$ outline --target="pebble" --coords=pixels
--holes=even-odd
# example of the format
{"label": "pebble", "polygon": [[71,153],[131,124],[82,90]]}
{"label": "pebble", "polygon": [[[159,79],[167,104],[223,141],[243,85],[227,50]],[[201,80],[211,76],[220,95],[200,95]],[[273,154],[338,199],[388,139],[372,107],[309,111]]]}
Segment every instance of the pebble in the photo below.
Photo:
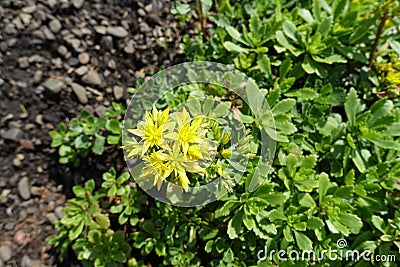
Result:
{"label": "pebble", "polygon": [[62,46],[59,46],[57,50],[58,52],[61,56],[65,56],[68,52],[67,48],[65,46],[61,45]]}
{"label": "pebble", "polygon": [[35,117],[35,122],[40,125],[41,125],[45,124],[43,122],[43,115],[41,114],[37,114]]}
{"label": "pebble", "polygon": [[12,249],[7,245],[4,245],[0,246],[0,259],[4,261],[5,262],[6,262],[11,259],[12,255]]}
{"label": "pebble", "polygon": [[128,54],[133,54],[135,50],[134,45],[132,43],[128,43],[124,48],[124,51]]}
{"label": "pebble", "polygon": [[87,84],[99,86],[102,84],[102,79],[99,73],[93,70],[89,70],[82,78],[82,81]]}
{"label": "pebble", "polygon": [[49,26],[50,30],[54,33],[58,33],[62,28],[62,26],[61,22],[57,19],[54,19],[49,22]]}
{"label": "pebble", "polygon": [[1,87],[4,83],[4,80],[0,78],[0,85]]}
{"label": "pebble", "polygon": [[85,104],[89,103],[88,102],[87,93],[85,88],[79,84],[75,83],[71,83],[71,87],[73,91],[77,97],[80,102],[80,103]]}
{"label": "pebble", "polygon": [[9,222],[5,224],[4,227],[5,230],[9,230],[9,231],[14,229],[16,224],[15,222]]}
{"label": "pebble", "polygon": [[31,14],[35,12],[37,10],[37,6],[35,5],[29,5],[31,6],[26,6],[21,9],[22,12],[27,14]]}
{"label": "pebble", "polygon": [[83,64],[87,64],[89,62],[90,58],[89,54],[85,52],[80,54],[79,53],[78,58],[80,63]]}
{"label": "pebble", "polygon": [[50,223],[54,224],[59,220],[55,213],[51,212],[52,213],[48,213],[46,214],[46,218]]}
{"label": "pebble", "polygon": [[37,70],[34,74],[33,78],[33,82],[34,84],[38,84],[41,83],[43,75],[43,71],[41,70]]}
{"label": "pebble", "polygon": [[114,96],[116,100],[118,100],[122,98],[123,97],[124,89],[123,87],[119,86],[114,86],[113,89]]}
{"label": "pebble", "polygon": [[102,105],[100,105],[96,107],[95,110],[95,111],[98,116],[102,116],[103,114],[107,109],[107,108]]}
{"label": "pebble", "polygon": [[7,202],[8,200],[8,196],[11,192],[11,190],[9,189],[5,189],[1,192],[0,197],[0,203],[4,203],[3,204]]}
{"label": "pebble", "polygon": [[16,167],[20,167],[22,164],[21,160],[17,158],[14,158],[12,161],[12,165]]}
{"label": "pebble", "polygon": [[43,26],[42,29],[42,31],[46,39],[49,40],[53,41],[57,39],[56,38],[55,36],[49,28],[45,26]]}
{"label": "pebble", "polygon": [[21,245],[25,243],[26,241],[26,237],[25,233],[21,231],[17,231],[14,235],[13,237],[13,241],[18,244]]}
{"label": "pebble", "polygon": [[10,35],[16,35],[18,33],[16,29],[14,24],[10,23],[6,25],[4,29],[4,32]]}
{"label": "pebble", "polygon": [[80,76],[84,75],[85,74],[89,71],[88,67],[84,66],[80,66],[82,67],[77,68],[75,71],[76,74]]}
{"label": "pebble", "polygon": [[102,48],[106,50],[112,50],[113,48],[113,41],[112,37],[107,35],[108,36],[103,36],[101,39],[100,43]]}
{"label": "pebble", "polygon": [[78,9],[82,8],[83,4],[84,4],[84,0],[72,0],[72,3],[74,7]]}
{"label": "pebble", "polygon": [[63,88],[64,86],[64,82],[59,79],[55,78],[53,79],[49,79],[45,81],[42,85],[49,90],[55,94],[59,93]]}
{"label": "pebble", "polygon": [[145,17],[146,16],[146,12],[141,8],[138,9],[138,13],[141,17]]}
{"label": "pebble", "polygon": [[107,28],[105,26],[99,25],[97,26],[94,27],[94,28],[97,33],[103,35],[105,35],[107,31]]}
{"label": "pebble", "polygon": [[34,186],[32,186],[31,189],[31,194],[34,196],[40,196],[41,194],[41,192],[40,187]]}
{"label": "pebble", "polygon": [[24,57],[26,56],[18,58],[18,63],[20,68],[24,69],[28,67],[29,67],[29,61],[28,57]]}
{"label": "pebble", "polygon": [[107,28],[107,33],[115,37],[122,38],[123,38],[129,35],[128,31],[126,29],[120,26],[114,26],[116,27],[111,27]]}
{"label": "pebble", "polygon": [[116,62],[113,60],[111,60],[109,61],[107,66],[111,69],[114,69],[115,71],[116,67]]}
{"label": "pebble", "polygon": [[17,128],[12,128],[8,130],[1,134],[2,138],[4,139],[13,141],[18,142],[22,139],[23,135],[23,131],[21,129]]}
{"label": "pebble", "polygon": [[71,57],[68,61],[69,65],[72,66],[77,66],[79,64],[79,60],[77,58],[73,57]]}
{"label": "pebble", "polygon": [[32,17],[32,15],[28,14],[21,13],[20,16],[19,14],[21,21],[26,25],[24,26],[28,26],[30,24]]}
{"label": "pebble", "polygon": [[58,208],[57,206],[54,212],[59,219],[61,219],[63,216],[63,208],[62,206],[58,206]]}
{"label": "pebble", "polygon": [[142,33],[147,33],[152,31],[152,30],[148,25],[147,23],[143,22],[139,24],[139,28]]}
{"label": "pebble", "polygon": [[31,196],[30,188],[30,184],[28,179],[27,177],[23,177],[18,183],[17,187],[18,189],[18,191],[22,199],[25,200],[29,199]]}

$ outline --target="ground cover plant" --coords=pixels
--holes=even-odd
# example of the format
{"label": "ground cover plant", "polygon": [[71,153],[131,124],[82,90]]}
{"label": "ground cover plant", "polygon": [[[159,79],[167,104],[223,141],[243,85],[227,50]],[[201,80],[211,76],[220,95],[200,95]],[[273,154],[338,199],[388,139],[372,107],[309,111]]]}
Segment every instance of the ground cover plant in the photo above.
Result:
{"label": "ground cover plant", "polygon": [[[205,157],[196,147],[207,134],[217,141],[213,151],[221,160],[229,156],[229,136],[218,127],[203,126],[203,120],[193,121],[184,130],[191,132],[191,140],[179,136],[184,124],[176,119],[190,116],[184,108],[175,118],[179,131],[170,130],[170,143],[163,143],[160,137],[168,128],[161,127],[170,117],[169,110],[198,95],[217,100],[238,114],[247,129],[245,138],[251,154],[243,176],[227,195],[204,207],[184,208],[168,205],[148,197],[135,183],[128,172],[118,173],[112,167],[101,179],[97,177],[73,188],[76,197],[68,201],[62,220],[56,224],[59,234],[48,239],[64,256],[70,246],[84,266],[156,266],[309,266],[396,266],[400,258],[400,194],[400,107],[398,95],[400,83],[399,1],[338,0],[290,1],[199,1],[195,3],[178,3],[173,11],[183,20],[198,18],[198,35],[184,37],[183,45],[188,61],[214,61],[231,65],[250,76],[261,89],[270,107],[275,124],[276,155],[263,184],[254,191],[249,190],[249,177],[253,176],[261,152],[260,126],[246,103],[223,88],[206,85],[201,86],[185,85],[167,93],[161,102],[151,108],[138,127],[130,131],[139,139],[131,139],[131,146],[125,146],[128,157],[139,156],[148,163],[147,169],[161,180],[168,179],[175,180],[186,188],[209,177],[200,175],[199,166],[171,165],[170,154],[163,154],[158,148],[177,150],[187,161]],[[81,157],[103,152],[96,145],[82,140],[107,140],[110,145],[121,146],[119,121],[112,117],[96,118],[83,112],[80,118],[52,133],[54,146],[60,146],[61,163],[74,163],[73,158],[62,159],[61,146],[71,147],[68,151],[85,148]],[[342,256],[355,251],[370,251],[368,258],[350,259]],[[318,257],[299,260],[293,252],[313,251]],[[213,177],[223,174],[223,161],[221,166],[215,165],[206,173]],[[273,250],[287,251],[283,261],[276,253],[268,254]],[[94,132],[86,130],[87,121],[96,125]],[[334,255],[320,257],[328,250],[335,250]],[[100,137],[106,131],[108,137]]]}

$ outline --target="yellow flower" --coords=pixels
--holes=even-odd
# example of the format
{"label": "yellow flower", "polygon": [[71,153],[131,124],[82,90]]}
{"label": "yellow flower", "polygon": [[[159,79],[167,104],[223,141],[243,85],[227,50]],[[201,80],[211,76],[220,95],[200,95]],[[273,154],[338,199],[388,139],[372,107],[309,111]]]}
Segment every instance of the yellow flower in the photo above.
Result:
{"label": "yellow flower", "polygon": [[191,183],[186,174],[186,172],[195,173],[203,173],[204,169],[199,166],[197,161],[191,161],[185,156],[181,150],[178,142],[174,142],[172,149],[168,148],[167,164],[176,177],[179,184],[183,187],[185,191],[188,191],[188,185]]}
{"label": "yellow flower", "polygon": [[141,154],[143,149],[143,145],[142,143],[138,143],[135,138],[132,138],[132,141],[126,141],[126,145],[125,146],[121,146],[128,154],[127,153],[127,158],[132,158],[137,156]]}
{"label": "yellow flower", "polygon": [[169,108],[163,111],[158,111],[156,107],[154,106],[151,114],[146,111],[146,118],[145,122],[140,122],[137,129],[128,129],[128,133],[129,132],[142,138],[144,142],[141,153],[143,156],[147,152],[149,148],[156,146],[161,148],[164,144],[164,140],[163,137],[169,125],[168,120]]}
{"label": "yellow flower", "polygon": [[145,166],[146,171],[141,175],[143,177],[151,175],[154,175],[154,185],[157,185],[158,189],[160,189],[162,182],[170,175],[172,171],[169,165],[164,162],[167,160],[167,155],[165,154],[161,151],[154,151],[148,156],[144,156],[143,159],[146,163],[146,168]]}
{"label": "yellow flower", "polygon": [[182,152],[186,155],[188,151],[191,144],[198,144],[205,139],[199,134],[199,131],[203,122],[203,118],[195,118],[190,122],[191,119],[189,114],[184,107],[181,113],[177,113],[175,118],[177,122],[177,133],[173,133],[167,136],[170,138],[177,141],[182,147]]}

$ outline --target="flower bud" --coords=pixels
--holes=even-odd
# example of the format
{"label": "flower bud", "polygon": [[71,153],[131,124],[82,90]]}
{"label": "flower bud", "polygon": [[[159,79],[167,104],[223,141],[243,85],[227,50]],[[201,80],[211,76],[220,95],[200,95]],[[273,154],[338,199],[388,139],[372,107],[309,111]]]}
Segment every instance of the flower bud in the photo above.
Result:
{"label": "flower bud", "polygon": [[230,139],[230,135],[227,131],[223,136],[221,142],[222,145],[224,145],[228,143]]}
{"label": "flower bud", "polygon": [[188,150],[188,154],[190,158],[196,160],[202,158],[202,154],[199,148],[194,146],[190,146]]}
{"label": "flower bud", "polygon": [[229,158],[231,156],[231,152],[230,149],[223,149],[221,152],[222,157],[227,158]]}

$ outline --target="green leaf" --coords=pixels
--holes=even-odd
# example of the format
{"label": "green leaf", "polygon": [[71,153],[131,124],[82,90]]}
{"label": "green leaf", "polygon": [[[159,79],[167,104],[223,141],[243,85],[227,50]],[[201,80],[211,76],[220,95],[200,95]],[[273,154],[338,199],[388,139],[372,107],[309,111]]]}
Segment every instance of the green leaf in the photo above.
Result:
{"label": "green leaf", "polygon": [[79,186],[73,186],[72,191],[73,189],[74,194],[79,198],[85,198],[85,189],[83,187]]}
{"label": "green leaf", "polygon": [[363,224],[360,218],[354,214],[342,213],[338,216],[340,222],[344,225],[348,227],[353,234],[358,234]]}
{"label": "green leaf", "polygon": [[240,31],[237,31],[234,27],[230,26],[226,27],[226,30],[231,37],[235,40],[241,42],[241,43],[246,45],[249,46],[249,44],[244,40],[239,32]]}
{"label": "green leaf", "polygon": [[104,150],[105,138],[106,137],[99,135],[101,134],[96,133],[95,136],[95,140],[93,140],[93,144],[92,149],[93,153],[97,155],[102,155]]}
{"label": "green leaf", "polygon": [[329,188],[330,180],[329,181],[329,176],[325,173],[321,173],[319,176],[319,203],[322,203],[322,201],[326,194]]}
{"label": "green leaf", "polygon": [[110,221],[107,214],[96,214],[95,216],[95,220],[100,226],[101,227],[104,229],[108,229],[110,225]]}
{"label": "green leaf", "polygon": [[374,215],[373,215],[371,219],[371,221],[375,228],[376,228],[381,232],[384,234],[386,234],[385,228],[385,224],[383,219],[381,217]]}
{"label": "green leaf", "polygon": [[313,242],[304,234],[297,231],[294,231],[296,242],[299,248],[304,251],[307,250],[312,250],[313,248]]}
{"label": "green leaf", "polygon": [[398,54],[400,55],[400,42],[399,42],[395,40],[391,39],[390,41],[389,39],[389,44],[392,49]]}
{"label": "green leaf", "polygon": [[275,116],[280,114],[285,113],[291,110],[296,104],[296,100],[294,99],[284,99],[279,102],[274,106],[272,108],[272,114]]}
{"label": "green leaf", "polygon": [[316,204],[314,200],[309,193],[305,193],[299,200],[299,202],[300,206],[309,208],[317,206],[316,205]]}
{"label": "green leaf", "polygon": [[120,122],[119,121],[114,119],[111,119],[106,122],[106,128],[107,130],[112,132],[114,134],[120,134],[121,132]]}
{"label": "green leaf", "polygon": [[318,97],[320,95],[312,88],[302,88],[294,91],[291,91],[284,94],[285,96],[290,97],[297,97],[306,100],[314,99]]}
{"label": "green leaf", "polygon": [[122,250],[119,250],[115,251],[115,252],[111,254],[111,258],[116,261],[122,263],[126,261],[127,260],[126,256]]}
{"label": "green leaf", "polygon": [[165,243],[159,240],[158,240],[155,245],[155,251],[158,256],[165,256],[166,254],[166,248]]}
{"label": "green leaf", "polygon": [[213,239],[218,233],[218,229],[215,229],[207,226],[201,229],[200,228],[199,234],[200,238],[204,241],[206,240]]}
{"label": "green leaf", "polygon": [[363,158],[361,156],[359,151],[357,150],[353,150],[352,156],[352,160],[355,165],[360,172],[363,173],[366,171],[366,167]]}
{"label": "green leaf", "polygon": [[345,110],[350,126],[354,126],[356,123],[356,117],[358,113],[358,112],[362,111],[360,109],[360,101],[357,96],[357,94],[354,88],[351,88],[351,89],[346,98],[344,106]]}
{"label": "green leaf", "polygon": [[107,143],[111,145],[116,145],[120,143],[120,136],[113,135],[109,135],[108,137],[107,135]]}
{"label": "green leaf", "polygon": [[307,228],[313,230],[320,229],[324,227],[324,225],[323,221],[319,218],[314,217],[307,220]]}
{"label": "green leaf", "polygon": [[71,228],[68,234],[68,237],[70,241],[74,240],[82,233],[84,226],[84,222],[83,220],[77,225],[79,226],[75,226]]}
{"label": "green leaf", "polygon": [[284,32],[286,36],[295,41],[299,41],[299,39],[296,27],[290,20],[285,20],[282,25],[283,29],[283,33]]}
{"label": "green leaf", "polygon": [[242,231],[243,227],[242,223],[242,219],[244,214],[242,209],[235,213],[235,214],[231,220],[229,221],[227,231],[228,234],[230,239],[234,239],[237,238]]}
{"label": "green leaf", "polygon": [[233,52],[243,53],[247,54],[248,53],[247,49],[241,47],[229,41],[227,41],[223,43],[223,45],[228,51]]}

